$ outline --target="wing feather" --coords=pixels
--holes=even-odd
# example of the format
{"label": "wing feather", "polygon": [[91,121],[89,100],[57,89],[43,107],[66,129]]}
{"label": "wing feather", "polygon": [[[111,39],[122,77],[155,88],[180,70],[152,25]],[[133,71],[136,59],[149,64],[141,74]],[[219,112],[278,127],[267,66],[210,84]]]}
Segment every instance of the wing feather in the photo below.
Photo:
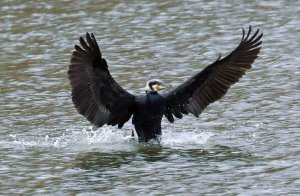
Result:
{"label": "wing feather", "polygon": [[244,29],[241,41],[237,48],[224,58],[220,55],[217,60],[176,88],[165,95],[168,113],[164,114],[170,122],[174,121],[173,116],[182,118],[182,115],[178,115],[178,110],[174,111],[173,108],[175,108],[179,105],[186,109],[185,113],[181,111],[182,114],[191,113],[195,116],[198,117],[209,104],[223,97],[227,92],[231,85],[239,81],[240,78],[244,75],[247,70],[251,68],[252,64],[257,57],[260,51],[261,39],[263,35],[258,29],[251,36],[252,28],[250,25],[247,34]]}
{"label": "wing feather", "polygon": [[69,68],[68,74],[72,91],[72,100],[76,109],[77,109],[80,114],[84,116],[93,124],[100,127],[105,124],[116,125],[120,128],[129,120],[133,112],[133,105],[135,96],[126,91],[114,80],[109,71],[106,60],[103,58],[96,40],[93,34],[86,33],[86,42],[81,36],[79,40],[82,47],[75,45],[75,50],[72,55]]}

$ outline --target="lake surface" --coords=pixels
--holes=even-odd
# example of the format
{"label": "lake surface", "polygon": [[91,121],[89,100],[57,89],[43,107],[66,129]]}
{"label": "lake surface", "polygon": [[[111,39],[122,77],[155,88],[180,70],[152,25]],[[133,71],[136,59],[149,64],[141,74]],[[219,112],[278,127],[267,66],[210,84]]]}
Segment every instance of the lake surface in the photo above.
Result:
{"label": "lake surface", "polygon": [[[1,0],[0,5],[0,91],[0,195],[7,195],[202,195],[300,195],[300,189],[300,1],[287,0],[269,1],[247,1],[243,4],[231,1],[72,1],[43,1]],[[77,113],[70,98],[70,89],[67,73],[69,61],[74,45],[78,43],[78,38],[87,32],[94,32],[104,56],[107,60],[112,74],[121,85],[132,93],[142,93],[147,80],[152,77],[158,77],[175,86],[206,66],[216,59],[220,53],[224,56],[236,47],[242,36],[242,27],[247,28],[250,24],[255,28],[260,28],[264,33],[262,50],[252,69],[220,100],[206,108],[198,119],[188,115],[172,124],[163,119],[162,145],[142,145],[130,140],[132,125],[128,122],[122,130],[109,126],[92,130],[88,121]]]}

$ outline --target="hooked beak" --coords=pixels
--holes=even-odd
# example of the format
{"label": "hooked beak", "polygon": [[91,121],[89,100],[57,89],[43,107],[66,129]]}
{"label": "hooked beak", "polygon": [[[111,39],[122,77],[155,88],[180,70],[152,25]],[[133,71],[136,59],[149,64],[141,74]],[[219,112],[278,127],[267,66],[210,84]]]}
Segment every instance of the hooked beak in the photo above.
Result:
{"label": "hooked beak", "polygon": [[163,85],[155,84],[156,85],[152,85],[152,86],[153,91],[157,91],[156,92],[165,88],[164,87]]}

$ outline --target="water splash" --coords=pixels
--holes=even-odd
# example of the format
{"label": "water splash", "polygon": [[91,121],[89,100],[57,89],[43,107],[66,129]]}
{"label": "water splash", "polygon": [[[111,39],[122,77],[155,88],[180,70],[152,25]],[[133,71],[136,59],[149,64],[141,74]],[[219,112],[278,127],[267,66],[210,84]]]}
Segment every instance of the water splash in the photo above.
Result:
{"label": "water splash", "polygon": [[164,131],[162,139],[162,145],[172,146],[183,145],[201,145],[206,143],[214,134],[210,132],[208,132],[201,130],[196,129],[192,131],[183,131],[185,130],[177,131],[173,131],[169,129],[168,129]]}
{"label": "water splash", "polygon": [[[75,127],[66,129],[62,135],[54,136],[48,134],[44,135],[37,135],[33,136],[25,135],[10,134],[10,141],[7,141],[5,145],[10,147],[22,149],[34,147],[38,147],[67,149],[71,149],[77,151],[97,149],[105,150],[104,149],[116,150],[122,148],[123,151],[125,146],[125,148],[133,148],[134,145],[137,144],[137,138],[132,138],[131,134],[131,130],[120,130],[114,129],[110,127],[104,127],[94,130],[93,127],[85,127],[81,130]],[[178,130],[173,130],[169,128],[165,130],[164,129],[162,138],[161,145],[171,147],[176,147],[186,145],[201,145],[206,143],[214,134],[201,130],[196,129],[192,131]]]}

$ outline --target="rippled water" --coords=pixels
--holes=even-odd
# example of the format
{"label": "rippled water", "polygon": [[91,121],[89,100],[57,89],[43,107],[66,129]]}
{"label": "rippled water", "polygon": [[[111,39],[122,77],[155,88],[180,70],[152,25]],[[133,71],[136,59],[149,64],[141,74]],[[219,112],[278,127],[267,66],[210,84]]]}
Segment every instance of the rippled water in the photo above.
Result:
{"label": "rippled water", "polygon": [[[1,88],[0,101],[0,162],[0,193],[4,195],[27,194],[32,195],[84,195],[91,194],[130,195],[134,194],[191,195],[207,194],[220,195],[298,195],[300,191],[300,97],[299,93],[300,87],[300,26],[299,1],[279,0],[275,2],[267,1],[247,1],[243,3],[227,1],[112,1],[39,1],[4,0],[0,1],[0,63],[0,84]],[[121,131],[114,127],[104,127],[97,130],[91,130],[90,124],[76,112],[70,98],[70,88],[66,73],[73,46],[78,42],[78,37],[88,31],[95,33],[113,75],[122,86],[133,93],[141,93],[145,83],[150,77],[160,77],[175,86],[216,59],[219,53],[226,54],[236,47],[241,37],[241,27],[246,27],[250,24],[264,32],[262,52],[253,67],[239,83],[232,87],[227,95],[221,100],[209,106],[198,120],[190,115],[170,125],[164,118],[162,146],[150,145],[144,146],[130,140],[132,125],[128,122]]]}

